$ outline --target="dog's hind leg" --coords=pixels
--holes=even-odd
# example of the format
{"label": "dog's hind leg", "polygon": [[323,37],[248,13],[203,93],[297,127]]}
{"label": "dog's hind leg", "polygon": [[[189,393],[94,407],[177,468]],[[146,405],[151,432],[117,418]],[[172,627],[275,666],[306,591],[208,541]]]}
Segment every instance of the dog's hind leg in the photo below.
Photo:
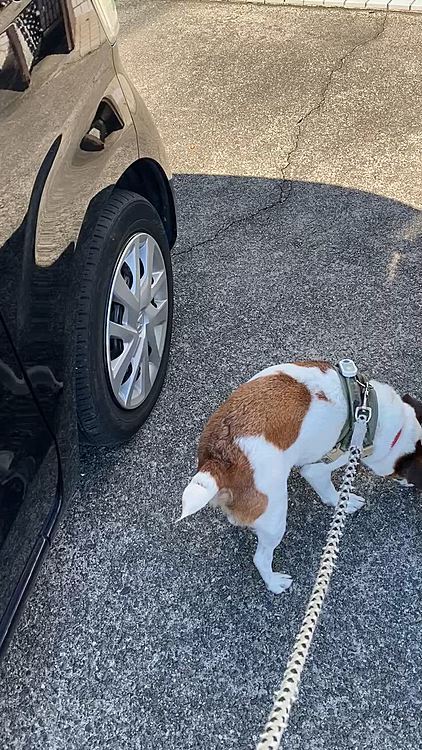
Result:
{"label": "dog's hind leg", "polygon": [[282,573],[274,572],[272,567],[274,551],[281,541],[285,533],[288,501],[287,494],[287,483],[284,487],[276,492],[273,491],[267,495],[268,499],[268,505],[266,510],[255,522],[253,527],[258,539],[257,548],[254,557],[254,563],[269,590],[276,594],[282,593],[290,587],[292,580],[290,576]]}
{"label": "dog's hind leg", "polygon": [[264,509],[251,521],[246,524],[256,533],[258,540],[257,548],[254,557],[254,563],[269,590],[278,594],[290,587],[292,580],[288,575],[274,572],[272,568],[273,554],[275,549],[281,541],[285,533],[288,502],[287,495],[287,478],[290,468],[286,466],[283,452],[260,436],[258,437],[243,437],[238,440],[239,447],[247,457],[253,472],[251,491],[264,499]]}

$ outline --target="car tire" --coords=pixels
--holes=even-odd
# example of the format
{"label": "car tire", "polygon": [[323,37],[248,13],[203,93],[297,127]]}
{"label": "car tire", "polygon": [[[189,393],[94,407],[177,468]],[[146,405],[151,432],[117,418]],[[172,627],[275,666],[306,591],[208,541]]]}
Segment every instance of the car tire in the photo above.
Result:
{"label": "car tire", "polygon": [[167,237],[161,220],[155,208],[144,198],[133,192],[115,189],[102,209],[82,259],[83,268],[77,320],[76,369],[76,397],[78,424],[82,441],[97,445],[116,446],[131,438],[148,417],[162,389],[169,357],[173,311],[173,282],[170,252]]}

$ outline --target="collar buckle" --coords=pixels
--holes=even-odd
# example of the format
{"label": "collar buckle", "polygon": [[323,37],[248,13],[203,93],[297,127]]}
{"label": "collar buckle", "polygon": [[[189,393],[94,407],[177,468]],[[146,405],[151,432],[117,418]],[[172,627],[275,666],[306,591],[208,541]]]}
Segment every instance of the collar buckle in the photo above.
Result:
{"label": "collar buckle", "polygon": [[363,421],[368,424],[372,417],[372,408],[365,404],[366,399],[364,399],[364,405],[360,406],[355,409],[355,421]]}

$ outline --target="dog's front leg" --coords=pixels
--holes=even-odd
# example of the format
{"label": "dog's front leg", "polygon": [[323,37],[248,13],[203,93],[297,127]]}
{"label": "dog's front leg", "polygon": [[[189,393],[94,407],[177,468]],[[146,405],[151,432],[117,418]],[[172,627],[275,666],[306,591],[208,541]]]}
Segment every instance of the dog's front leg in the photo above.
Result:
{"label": "dog's front leg", "polygon": [[[335,507],[338,501],[338,493],[332,482],[331,475],[333,471],[347,463],[347,454],[330,464],[321,463],[304,465],[300,470],[301,474],[317,493],[325,505],[326,504]],[[365,499],[352,493],[349,496],[347,511],[350,514],[360,509],[364,505]]]}

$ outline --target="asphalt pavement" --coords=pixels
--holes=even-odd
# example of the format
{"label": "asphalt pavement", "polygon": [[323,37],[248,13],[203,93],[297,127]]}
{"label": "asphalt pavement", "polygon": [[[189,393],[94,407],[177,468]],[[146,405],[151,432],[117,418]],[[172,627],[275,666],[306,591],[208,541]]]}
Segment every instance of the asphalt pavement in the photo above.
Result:
{"label": "asphalt pavement", "polygon": [[[309,595],[331,514],[299,476],[291,476],[288,531],[276,555],[276,567],[292,575],[294,583],[290,592],[277,598],[267,592],[252,564],[253,534],[230,526],[209,508],[177,526],[181,492],[194,470],[196,442],[207,416],[233,388],[266,365],[296,359],[353,357],[369,374],[422,397],[420,330],[421,308],[422,105],[420,82],[422,29],[417,16],[319,9],[178,2],[121,0],[121,55],[158,123],[174,168],[180,227],[174,254],[176,308],[172,360],[163,394],[151,418],[131,444],[119,449],[83,452],[80,492],[70,505],[0,672],[1,746],[6,750],[252,750],[269,709]],[[362,472],[356,490],[367,498],[366,508],[348,520],[339,561],[286,738],[285,750],[418,750],[422,745],[421,545],[422,499],[412,492]]]}

